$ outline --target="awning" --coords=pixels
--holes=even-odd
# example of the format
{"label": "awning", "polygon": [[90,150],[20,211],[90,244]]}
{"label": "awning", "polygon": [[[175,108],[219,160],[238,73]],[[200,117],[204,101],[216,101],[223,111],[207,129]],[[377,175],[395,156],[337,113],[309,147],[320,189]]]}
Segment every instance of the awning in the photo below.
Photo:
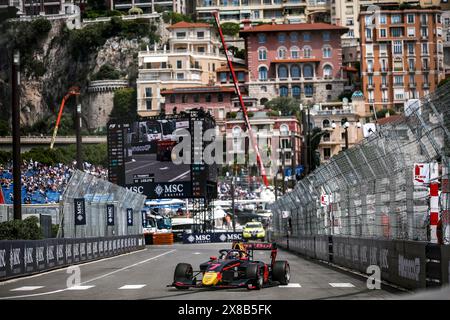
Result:
{"label": "awning", "polygon": [[144,63],[161,62],[168,62],[168,56],[147,56],[149,57],[144,57]]}
{"label": "awning", "polygon": [[240,11],[226,11],[224,12],[220,12],[220,15],[239,15]]}

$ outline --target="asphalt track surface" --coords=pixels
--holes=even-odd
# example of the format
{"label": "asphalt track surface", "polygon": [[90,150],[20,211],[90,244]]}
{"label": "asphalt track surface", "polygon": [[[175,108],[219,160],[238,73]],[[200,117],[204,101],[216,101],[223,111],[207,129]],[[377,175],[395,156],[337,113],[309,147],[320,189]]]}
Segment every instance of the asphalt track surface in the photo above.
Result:
{"label": "asphalt track surface", "polygon": [[[32,276],[0,282],[0,300],[23,300],[34,299],[43,300],[136,300],[159,299],[182,300],[233,300],[237,299],[260,300],[298,300],[321,299],[391,299],[406,298],[411,294],[383,287],[379,290],[368,290],[366,284],[366,279],[298,256],[279,249],[277,260],[289,260],[291,271],[291,279],[289,287],[275,286],[258,290],[236,289],[191,289],[184,291],[165,286],[172,283],[174,270],[177,262],[187,262],[192,264],[195,269],[212,255],[218,256],[218,249],[231,248],[231,244],[176,244],[169,246],[148,246],[143,250],[111,258],[78,265],[80,269],[80,282],[76,284],[70,276],[74,274],[67,268],[60,269]],[[260,260],[268,261],[269,251],[255,252],[255,258],[260,256]]]}
{"label": "asphalt track surface", "polygon": [[154,174],[155,182],[190,181],[190,164],[183,164],[177,165],[170,161],[156,161],[156,154],[143,154],[141,155],[133,155],[134,161],[126,162],[125,169],[126,183],[129,184],[133,183],[133,174]]}

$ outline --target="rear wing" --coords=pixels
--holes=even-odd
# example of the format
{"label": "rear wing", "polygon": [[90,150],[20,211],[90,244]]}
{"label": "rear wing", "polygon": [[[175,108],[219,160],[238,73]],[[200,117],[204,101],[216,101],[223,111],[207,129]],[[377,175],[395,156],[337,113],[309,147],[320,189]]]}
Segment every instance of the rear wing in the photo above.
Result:
{"label": "rear wing", "polygon": [[232,245],[232,249],[236,249],[246,251],[253,259],[253,251],[256,250],[260,250],[271,251],[271,261],[272,267],[274,264],[276,259],[277,253],[277,245],[275,242],[269,243],[256,243],[248,242],[250,243],[238,242],[233,242]]}

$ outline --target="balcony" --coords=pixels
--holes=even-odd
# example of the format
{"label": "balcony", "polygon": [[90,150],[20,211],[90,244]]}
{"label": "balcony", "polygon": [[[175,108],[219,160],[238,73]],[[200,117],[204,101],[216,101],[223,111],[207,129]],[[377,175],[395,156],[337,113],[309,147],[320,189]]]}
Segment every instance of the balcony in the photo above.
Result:
{"label": "balcony", "polygon": [[388,89],[388,85],[383,83],[380,85],[381,89]]}
{"label": "balcony", "polygon": [[372,84],[367,84],[366,88],[367,86],[367,90],[373,90],[374,89],[374,85]]}
{"label": "balcony", "polygon": [[414,89],[412,88],[416,88],[416,83],[409,83],[409,88]]}
{"label": "balcony", "polygon": [[396,87],[403,87],[404,86],[404,82],[395,82],[393,86]]}
{"label": "balcony", "polygon": [[429,83],[423,83],[423,89],[429,89],[430,87]]}
{"label": "balcony", "polygon": [[380,72],[384,74],[387,73],[388,73],[388,69],[387,68],[383,68],[383,66],[380,70]]}
{"label": "balcony", "polygon": [[411,73],[415,73],[416,70],[415,67],[412,67],[410,66],[408,71]]}
{"label": "balcony", "polygon": [[372,74],[374,72],[373,69],[374,68],[368,68],[366,72],[369,74]]}

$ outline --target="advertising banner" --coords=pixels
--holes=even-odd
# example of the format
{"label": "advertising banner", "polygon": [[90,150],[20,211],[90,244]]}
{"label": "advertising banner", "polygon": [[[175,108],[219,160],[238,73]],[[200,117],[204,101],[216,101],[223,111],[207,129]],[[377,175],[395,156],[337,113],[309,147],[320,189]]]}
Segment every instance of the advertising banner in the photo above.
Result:
{"label": "advertising banner", "polygon": [[85,202],[84,198],[76,198],[75,197],[74,202],[75,225],[86,225],[86,219],[85,206]]}
{"label": "advertising banner", "polygon": [[187,244],[200,243],[223,243],[237,241],[242,241],[242,232],[227,232],[205,233],[188,233],[184,232],[183,235],[183,243]]}

